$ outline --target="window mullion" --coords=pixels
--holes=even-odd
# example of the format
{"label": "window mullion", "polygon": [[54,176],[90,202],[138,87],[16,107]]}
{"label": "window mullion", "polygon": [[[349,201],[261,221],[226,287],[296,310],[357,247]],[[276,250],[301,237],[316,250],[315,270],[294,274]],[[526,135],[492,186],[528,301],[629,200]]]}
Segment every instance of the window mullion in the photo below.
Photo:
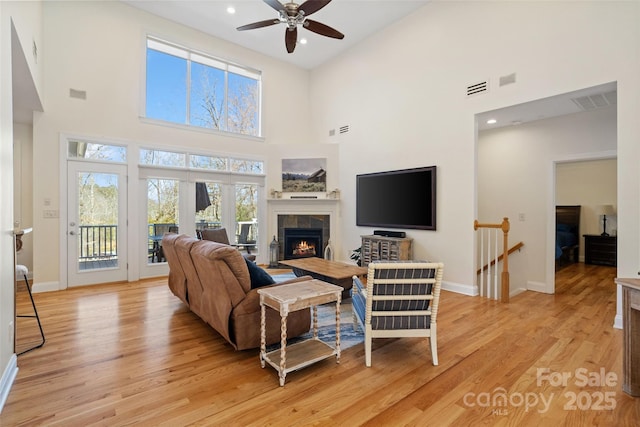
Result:
{"label": "window mullion", "polygon": [[225,71],[224,76],[225,76],[224,87],[224,107],[225,105],[224,112],[224,130],[228,130],[228,112],[229,108],[228,99],[228,95],[229,89],[228,91],[229,74],[228,67],[229,66],[225,67]]}
{"label": "window mullion", "polygon": [[187,60],[186,87],[187,87],[186,94],[186,124],[189,125],[191,124],[190,119],[190,108],[191,90],[192,92],[191,83],[191,53],[189,53]]}

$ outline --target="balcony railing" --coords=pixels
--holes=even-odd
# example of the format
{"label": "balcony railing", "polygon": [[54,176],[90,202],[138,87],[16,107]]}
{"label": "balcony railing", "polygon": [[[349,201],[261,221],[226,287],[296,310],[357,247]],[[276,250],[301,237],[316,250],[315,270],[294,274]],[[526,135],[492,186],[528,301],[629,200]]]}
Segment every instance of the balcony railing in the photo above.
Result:
{"label": "balcony railing", "polygon": [[79,227],[79,260],[85,260],[112,259],[117,258],[117,225],[83,225]]}
{"label": "balcony railing", "polygon": [[[118,258],[117,241],[117,225],[83,225],[79,227],[79,261],[84,262],[95,261],[114,260]],[[148,224],[149,254],[153,259],[154,252],[158,249],[160,239],[165,232],[178,230],[178,224],[170,223],[158,223],[154,224]],[[196,224],[196,229],[211,228],[218,228],[222,224],[218,222],[212,222],[198,221]],[[249,238],[255,238],[256,231],[256,224],[253,222],[238,222],[239,231],[243,224],[253,224]]]}

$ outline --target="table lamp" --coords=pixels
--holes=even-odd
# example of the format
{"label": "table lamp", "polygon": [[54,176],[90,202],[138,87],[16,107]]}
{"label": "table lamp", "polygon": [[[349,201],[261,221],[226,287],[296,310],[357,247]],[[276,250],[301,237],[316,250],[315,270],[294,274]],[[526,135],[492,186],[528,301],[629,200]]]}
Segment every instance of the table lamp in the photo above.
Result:
{"label": "table lamp", "polygon": [[615,215],[615,211],[613,206],[611,205],[599,205],[597,209],[597,213],[598,215],[602,215],[603,219],[603,232],[600,236],[609,236],[609,235],[606,231],[606,218],[608,214],[610,216]]}

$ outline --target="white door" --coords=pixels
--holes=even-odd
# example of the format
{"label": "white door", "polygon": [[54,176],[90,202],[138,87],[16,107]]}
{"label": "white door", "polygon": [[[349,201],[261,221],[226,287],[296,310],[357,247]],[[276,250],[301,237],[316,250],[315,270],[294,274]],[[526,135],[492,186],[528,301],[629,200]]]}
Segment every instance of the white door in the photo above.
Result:
{"label": "white door", "polygon": [[67,267],[68,286],[74,286],[123,281],[127,280],[126,214],[127,210],[126,202],[127,196],[126,165],[68,161],[68,170]]}

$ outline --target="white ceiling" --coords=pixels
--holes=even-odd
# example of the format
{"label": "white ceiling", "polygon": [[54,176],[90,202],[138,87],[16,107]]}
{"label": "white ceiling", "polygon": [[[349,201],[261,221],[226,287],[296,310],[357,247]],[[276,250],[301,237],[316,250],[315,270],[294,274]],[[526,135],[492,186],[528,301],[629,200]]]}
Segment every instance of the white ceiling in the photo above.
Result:
{"label": "white ceiling", "polygon": [[[479,131],[517,125],[538,120],[602,108],[614,107],[617,103],[617,84],[613,82],[576,91],[490,111],[476,115]],[[493,118],[497,122],[491,125],[486,122]]]}
{"label": "white ceiling", "polygon": [[[294,52],[289,55],[284,47],[285,25],[280,24],[253,30],[237,31],[236,28],[243,25],[278,17],[277,12],[261,0],[172,0],[160,1],[138,0],[122,0],[124,3],[239,45],[306,69],[312,69],[353,46],[365,38],[425,5],[430,0],[335,0],[311,16],[312,19],[334,28],[344,34],[345,38],[341,40],[325,37],[304,29],[298,29],[298,39],[304,37],[309,41],[305,46],[298,43]],[[237,12],[231,16],[227,11],[228,6],[233,6]],[[305,0],[300,0],[295,3],[302,4]]]}
{"label": "white ceiling", "polygon": [[[261,0],[121,0],[126,3],[154,14],[281,60],[306,69],[313,69],[357,44],[362,40],[427,4],[431,0],[334,0],[311,17],[346,34],[343,41],[324,37],[303,29],[298,32],[298,36],[308,38],[307,45],[298,44],[292,55],[286,52],[284,41],[285,25],[281,24],[248,31],[236,31],[239,26],[277,17],[277,12]],[[479,130],[483,130],[514,125],[557,116],[585,111],[583,107],[572,100],[576,98],[614,92],[614,104],[616,84],[612,83],[496,110],[477,115]],[[231,5],[237,10],[234,15],[227,14],[226,8]],[[490,118],[496,119],[496,123],[490,125],[485,122]],[[301,4],[305,0],[300,0],[296,3]],[[283,4],[287,0],[278,0]]]}
{"label": "white ceiling", "polygon": [[[299,37],[307,37],[308,45],[298,45],[292,55],[286,52],[284,41],[285,25],[281,24],[248,31],[237,31],[236,27],[250,23],[278,17],[277,12],[261,0],[120,0],[125,3],[217,37],[257,51],[274,58],[285,61],[306,69],[313,69],[350,48],[369,36],[425,5],[432,0],[335,0],[313,15],[313,19],[335,28],[345,34],[345,38],[341,40],[324,37],[303,29],[298,32]],[[616,84],[610,83],[578,91],[478,114],[477,118],[479,131],[585,111],[584,106],[579,106],[573,99],[587,96],[606,99],[609,104],[615,104]],[[14,93],[23,95],[14,97],[14,114],[17,122],[31,123],[33,110],[41,110],[39,103],[31,101],[33,97],[24,95],[36,92],[32,82],[24,82],[14,80]],[[226,8],[231,5],[237,10],[234,15],[227,14]],[[14,69],[14,77],[30,74]],[[491,126],[485,122],[492,117],[498,121]],[[27,63],[21,57],[22,61],[14,60],[14,66]],[[473,96],[485,96],[489,93]]]}

